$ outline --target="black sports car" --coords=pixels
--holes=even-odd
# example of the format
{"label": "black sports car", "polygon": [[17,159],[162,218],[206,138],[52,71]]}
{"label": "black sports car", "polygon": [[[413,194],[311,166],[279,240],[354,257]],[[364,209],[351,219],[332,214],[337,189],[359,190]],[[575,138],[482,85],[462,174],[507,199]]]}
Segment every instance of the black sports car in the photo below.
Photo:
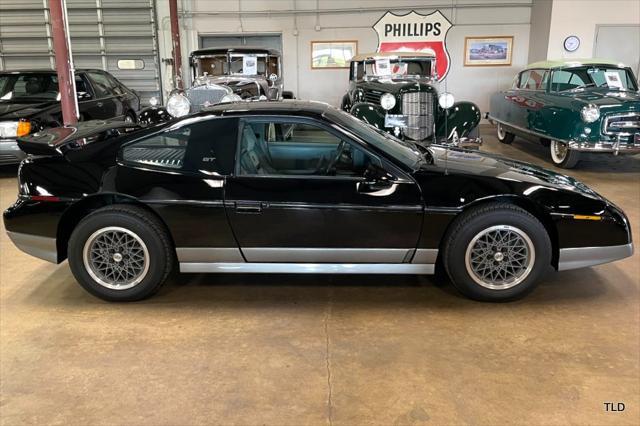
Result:
{"label": "black sports car", "polygon": [[[60,126],[62,122],[60,99],[56,72],[51,70],[35,70],[33,71],[10,71],[0,72],[0,164],[11,164],[20,162],[26,155],[16,145],[16,138],[50,127]],[[132,122],[136,121],[140,103],[139,96],[104,70],[76,70],[75,77],[80,120],[105,119],[126,120]]]}
{"label": "black sports car", "polygon": [[494,301],[513,299],[530,291],[550,264],[559,270],[595,265],[631,256],[633,249],[628,219],[620,209],[578,181],[544,169],[483,153],[433,146],[427,148],[398,139],[324,103],[285,101],[225,104],[157,126],[126,133],[117,130],[127,125],[90,121],[73,128],[50,129],[19,140],[21,148],[35,155],[22,163],[19,172],[19,200],[4,213],[5,226],[13,242],[25,252],[58,264],[67,257],[74,276],[87,291],[108,301],[140,300],[157,291],[177,261],[181,272],[432,274],[441,263],[458,289],[471,298]]}

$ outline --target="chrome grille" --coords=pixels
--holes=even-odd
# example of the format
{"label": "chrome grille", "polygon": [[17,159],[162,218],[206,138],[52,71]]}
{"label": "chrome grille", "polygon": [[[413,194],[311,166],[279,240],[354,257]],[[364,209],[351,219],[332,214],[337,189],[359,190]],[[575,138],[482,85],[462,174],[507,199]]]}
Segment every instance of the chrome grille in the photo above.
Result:
{"label": "chrome grille", "polygon": [[377,105],[381,104],[380,103],[381,93],[373,92],[369,91],[365,91],[364,96],[366,102],[373,103]]}
{"label": "chrome grille", "polygon": [[610,135],[614,135],[629,136],[636,133],[640,133],[640,113],[629,113],[627,114],[623,114],[606,116],[603,123],[603,133]]}
{"label": "chrome grille", "polygon": [[223,97],[227,94],[227,90],[225,88],[218,86],[205,85],[201,86],[193,87],[186,91],[186,95],[191,103],[191,112],[197,112],[205,107],[219,103]]}
{"label": "chrome grille", "polygon": [[432,93],[428,92],[403,93],[402,102],[402,114],[407,117],[407,126],[404,131],[405,136],[414,140],[422,140],[432,135],[434,122],[434,97]]}

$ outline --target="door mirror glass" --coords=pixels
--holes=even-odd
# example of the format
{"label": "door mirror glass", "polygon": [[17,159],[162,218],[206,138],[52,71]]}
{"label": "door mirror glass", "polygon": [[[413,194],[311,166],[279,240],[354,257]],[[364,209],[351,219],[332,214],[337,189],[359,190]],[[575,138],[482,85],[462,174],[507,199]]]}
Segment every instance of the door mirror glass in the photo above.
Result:
{"label": "door mirror glass", "polygon": [[87,92],[78,91],[77,94],[77,99],[81,101],[82,100],[86,100],[91,99],[91,95]]}

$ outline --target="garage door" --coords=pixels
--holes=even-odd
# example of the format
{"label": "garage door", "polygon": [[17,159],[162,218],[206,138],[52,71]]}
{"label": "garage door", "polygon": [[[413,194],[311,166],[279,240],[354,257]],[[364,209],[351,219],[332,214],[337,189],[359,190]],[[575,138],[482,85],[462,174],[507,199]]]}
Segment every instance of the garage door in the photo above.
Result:
{"label": "garage door", "polygon": [[254,47],[258,48],[275,49],[282,53],[282,45],[281,34],[269,34],[247,35],[204,35],[200,37],[200,48],[218,48],[241,47]]}
{"label": "garage door", "polygon": [[[96,68],[109,71],[129,87],[139,92],[145,105],[152,96],[161,97],[156,31],[155,0],[67,0],[70,33],[75,69]],[[55,68],[51,23],[47,0],[0,0],[0,70],[9,70]]]}

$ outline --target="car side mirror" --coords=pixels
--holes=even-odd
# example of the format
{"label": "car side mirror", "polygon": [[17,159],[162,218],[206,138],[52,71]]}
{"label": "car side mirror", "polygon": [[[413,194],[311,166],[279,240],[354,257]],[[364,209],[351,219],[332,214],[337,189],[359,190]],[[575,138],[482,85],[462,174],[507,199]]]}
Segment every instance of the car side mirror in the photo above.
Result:
{"label": "car side mirror", "polygon": [[395,190],[396,186],[394,176],[392,175],[379,165],[374,164],[370,164],[364,172],[363,180],[355,185],[359,193],[375,196],[384,196],[391,195]]}
{"label": "car side mirror", "polygon": [[91,95],[87,92],[83,92],[79,91],[77,93],[77,99],[80,100],[86,100],[91,99]]}

